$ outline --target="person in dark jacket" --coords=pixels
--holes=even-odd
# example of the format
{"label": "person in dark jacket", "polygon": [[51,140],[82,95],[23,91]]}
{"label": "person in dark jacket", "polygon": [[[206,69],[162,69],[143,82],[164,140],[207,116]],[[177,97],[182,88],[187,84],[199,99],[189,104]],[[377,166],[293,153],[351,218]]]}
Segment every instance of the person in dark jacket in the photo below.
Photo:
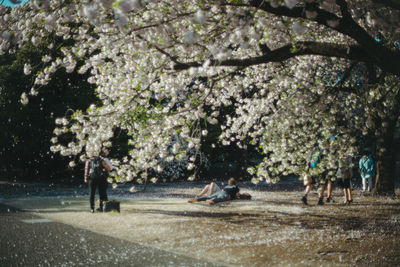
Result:
{"label": "person in dark jacket", "polygon": [[98,156],[92,157],[85,161],[84,180],[85,183],[88,183],[89,189],[90,212],[93,213],[95,210],[95,197],[96,189],[98,189],[99,196],[100,200],[100,205],[97,211],[102,212],[103,210],[103,202],[108,200],[107,193],[107,189],[108,181],[107,183],[108,172],[112,170],[112,166],[110,166],[110,162],[107,158],[108,153],[105,151]]}

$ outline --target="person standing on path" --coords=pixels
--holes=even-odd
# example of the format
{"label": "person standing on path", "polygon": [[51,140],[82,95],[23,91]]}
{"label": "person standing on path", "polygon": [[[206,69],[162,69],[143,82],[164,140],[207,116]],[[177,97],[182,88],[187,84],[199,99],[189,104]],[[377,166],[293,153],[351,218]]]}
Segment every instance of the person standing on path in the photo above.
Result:
{"label": "person standing on path", "polygon": [[103,212],[103,202],[108,200],[107,193],[107,189],[108,181],[107,183],[108,173],[112,170],[113,166],[109,163],[111,162],[107,159],[108,152],[104,151],[98,156],[92,157],[85,161],[84,178],[84,182],[89,184],[89,191],[90,211],[92,214],[95,210],[95,199],[96,187],[99,193],[100,203],[99,207],[96,211]]}
{"label": "person standing on path", "polygon": [[359,167],[362,180],[362,191],[364,192],[368,190],[368,192],[371,192],[373,185],[373,179],[375,176],[375,165],[370,151],[366,150],[364,155],[359,161]]}

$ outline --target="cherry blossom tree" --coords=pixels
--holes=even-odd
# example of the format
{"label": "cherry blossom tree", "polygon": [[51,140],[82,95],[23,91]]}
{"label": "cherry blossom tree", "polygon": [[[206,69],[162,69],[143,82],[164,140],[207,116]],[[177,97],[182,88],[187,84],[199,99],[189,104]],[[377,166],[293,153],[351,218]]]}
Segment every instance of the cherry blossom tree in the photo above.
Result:
{"label": "cherry blossom tree", "polygon": [[[119,180],[137,179],[139,173],[147,180],[146,171],[151,168],[160,172],[172,161],[184,162],[188,169],[193,169],[199,161],[202,137],[207,135],[209,125],[220,125],[223,130],[219,138],[224,145],[234,143],[245,149],[249,144],[256,145],[265,156],[264,161],[248,170],[260,179],[273,180],[280,175],[295,174],[303,175],[307,154],[316,143],[323,149],[324,159],[315,171],[319,173],[336,170],[339,160],[356,154],[361,136],[373,135],[378,172],[375,194],[394,194],[394,130],[399,117],[400,33],[399,1],[395,0],[195,0],[102,0],[96,1],[78,0],[60,1],[34,0],[12,9],[0,8],[0,53],[13,52],[28,43],[39,44],[42,38],[50,34],[74,41],[62,47],[49,46],[49,50],[59,49],[64,56],[52,59],[50,53],[43,55],[42,66],[31,66],[27,61],[24,70],[25,74],[37,73],[31,91],[21,95],[21,102],[27,103],[30,96],[38,94],[41,86],[47,84],[55,70],[63,68],[68,72],[90,73],[89,82],[94,84],[102,105],[93,105],[86,111],[77,110],[72,116],[57,119],[58,125],[51,150],[66,156],[80,155],[81,160],[98,153],[102,148],[111,146],[116,131],[123,130],[128,134],[131,149],[127,155],[113,161],[118,167]],[[222,118],[219,113],[226,107],[232,107],[235,111]],[[60,141],[59,135],[72,136],[67,144]],[[330,136],[338,137],[330,146]]]}

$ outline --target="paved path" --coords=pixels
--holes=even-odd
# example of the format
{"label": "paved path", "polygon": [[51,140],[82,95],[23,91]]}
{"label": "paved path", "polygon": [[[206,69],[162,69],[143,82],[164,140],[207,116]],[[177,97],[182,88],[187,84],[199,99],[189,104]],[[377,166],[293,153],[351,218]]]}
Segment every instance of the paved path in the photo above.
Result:
{"label": "paved path", "polygon": [[336,202],[320,206],[316,204],[318,198],[316,190],[310,194],[310,205],[304,206],[298,201],[303,185],[268,185],[253,187],[240,186],[243,192],[249,192],[254,198],[250,201],[246,200],[225,202],[210,206],[203,203],[189,204],[186,200],[200,191],[202,184],[177,184],[149,186],[147,192],[127,193],[128,185],[122,185],[116,189],[109,189],[109,198],[121,200],[121,213],[88,213],[87,187],[68,186],[56,184],[52,185],[5,183],[0,183],[0,266],[192,266],[252,266],[256,267],[273,266],[398,266],[400,261],[400,201],[396,198],[376,198],[355,190],[353,194],[355,202],[351,205],[342,205],[343,192],[335,188],[333,195]]}
{"label": "paved path", "polygon": [[165,251],[114,238],[90,231],[77,228],[47,219],[36,216],[29,212],[25,212],[12,207],[0,203],[0,266],[217,266],[217,265]]}

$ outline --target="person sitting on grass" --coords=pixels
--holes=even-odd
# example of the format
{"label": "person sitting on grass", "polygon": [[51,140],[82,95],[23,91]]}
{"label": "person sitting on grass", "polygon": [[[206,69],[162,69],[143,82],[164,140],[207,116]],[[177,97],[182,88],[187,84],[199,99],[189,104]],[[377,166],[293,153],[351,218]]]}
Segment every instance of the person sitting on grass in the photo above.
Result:
{"label": "person sitting on grass", "polygon": [[[189,199],[188,202],[191,203],[202,201],[204,201],[208,204],[211,205],[220,202],[237,199],[251,199],[250,195],[246,193],[242,194],[239,193],[240,189],[239,188],[236,184],[236,182],[234,178],[230,178],[228,181],[228,185],[223,188],[222,190],[218,191],[217,191],[211,195],[207,196],[198,196],[195,198]],[[210,189],[208,188],[206,192],[204,188],[201,194],[203,193],[203,195]],[[208,186],[211,186],[212,182],[211,184]]]}

